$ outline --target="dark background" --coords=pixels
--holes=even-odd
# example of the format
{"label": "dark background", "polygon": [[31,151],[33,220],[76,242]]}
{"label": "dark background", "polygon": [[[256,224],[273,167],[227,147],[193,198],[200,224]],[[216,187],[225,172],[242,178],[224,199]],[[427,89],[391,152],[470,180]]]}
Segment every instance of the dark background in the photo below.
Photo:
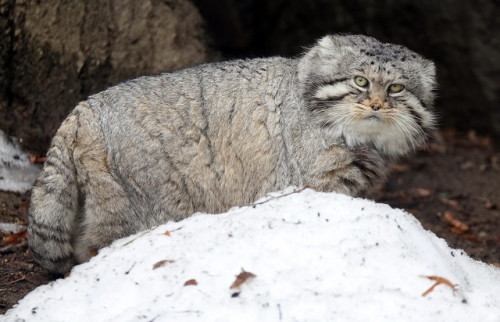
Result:
{"label": "dark background", "polygon": [[89,95],[125,79],[141,75],[176,69],[208,61],[246,57],[259,57],[275,55],[297,56],[318,38],[328,33],[359,33],[373,36],[383,41],[402,44],[435,61],[438,68],[439,91],[436,106],[442,127],[452,127],[464,131],[472,129],[492,137],[499,143],[500,132],[500,2],[487,0],[469,1],[442,0],[438,1],[412,0],[313,0],[307,1],[285,0],[192,0],[148,0],[144,1],[98,0],[81,1],[57,0],[17,2],[12,0],[0,0],[0,28],[3,32],[0,47],[0,129],[19,138],[28,150],[43,153],[61,121],[75,104]]}

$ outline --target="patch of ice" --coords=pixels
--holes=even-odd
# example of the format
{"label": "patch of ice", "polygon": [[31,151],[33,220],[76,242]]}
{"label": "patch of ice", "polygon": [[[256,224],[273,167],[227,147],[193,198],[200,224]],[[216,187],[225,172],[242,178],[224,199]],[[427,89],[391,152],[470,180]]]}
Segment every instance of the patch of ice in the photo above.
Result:
{"label": "patch of ice", "polygon": [[26,226],[12,223],[0,223],[0,232],[6,234],[17,233],[21,231],[22,230],[27,228]]}
{"label": "patch of ice", "polygon": [[7,139],[4,133],[0,130],[0,190],[6,191],[25,192],[31,188],[41,170],[40,166],[33,164],[29,161],[29,156],[23,152],[18,144]]}

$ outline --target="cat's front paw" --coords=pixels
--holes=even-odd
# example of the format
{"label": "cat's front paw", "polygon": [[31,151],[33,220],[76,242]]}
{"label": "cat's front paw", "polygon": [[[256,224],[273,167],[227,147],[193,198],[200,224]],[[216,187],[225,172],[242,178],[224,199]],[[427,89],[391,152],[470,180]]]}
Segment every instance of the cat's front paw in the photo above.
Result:
{"label": "cat's front paw", "polygon": [[374,149],[369,147],[362,146],[352,149],[353,155],[353,160],[350,165],[359,172],[366,182],[365,185],[365,191],[378,183],[382,181],[386,178],[388,169],[390,164],[390,160],[382,156],[378,151]]}

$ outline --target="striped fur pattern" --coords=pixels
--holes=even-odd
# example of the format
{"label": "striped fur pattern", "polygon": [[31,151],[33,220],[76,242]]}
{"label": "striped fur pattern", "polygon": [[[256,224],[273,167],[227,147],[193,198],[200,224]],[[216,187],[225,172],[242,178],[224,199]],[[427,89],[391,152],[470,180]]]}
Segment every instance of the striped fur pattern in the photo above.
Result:
{"label": "striped fur pattern", "polygon": [[[299,59],[272,58],[234,61],[204,65],[176,72],[140,78],[123,83],[90,97],[78,105],[63,123],[54,138],[43,170],[33,189],[30,212],[29,243],[34,258],[52,273],[62,274],[69,271],[73,265],[86,261],[101,248],[119,238],[171,220],[181,220],[196,212],[221,213],[233,206],[249,204],[266,193],[288,187],[308,185],[322,191],[335,191],[355,196],[363,194],[384,177],[392,160],[422,144],[433,128],[431,107],[434,78],[432,63],[402,47],[384,44],[365,36],[326,36]],[[372,112],[362,103],[389,84],[397,80],[405,84],[405,92],[385,97],[380,109]],[[351,79],[360,74],[369,79],[372,87],[358,88]]]}

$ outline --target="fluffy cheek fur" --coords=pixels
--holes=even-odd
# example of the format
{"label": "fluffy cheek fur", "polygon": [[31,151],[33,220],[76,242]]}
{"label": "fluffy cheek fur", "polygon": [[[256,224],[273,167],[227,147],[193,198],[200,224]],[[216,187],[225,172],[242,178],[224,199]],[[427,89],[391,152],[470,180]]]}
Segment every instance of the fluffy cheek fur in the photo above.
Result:
{"label": "fluffy cheek fur", "polygon": [[348,99],[337,102],[322,102],[329,107],[313,110],[314,118],[335,136],[343,138],[348,146],[353,147],[360,145],[370,145],[388,156],[393,157],[401,156],[413,150],[425,142],[429,131],[433,128],[432,115],[423,108],[408,107],[401,103],[397,103],[391,108],[374,111],[368,107]]}

